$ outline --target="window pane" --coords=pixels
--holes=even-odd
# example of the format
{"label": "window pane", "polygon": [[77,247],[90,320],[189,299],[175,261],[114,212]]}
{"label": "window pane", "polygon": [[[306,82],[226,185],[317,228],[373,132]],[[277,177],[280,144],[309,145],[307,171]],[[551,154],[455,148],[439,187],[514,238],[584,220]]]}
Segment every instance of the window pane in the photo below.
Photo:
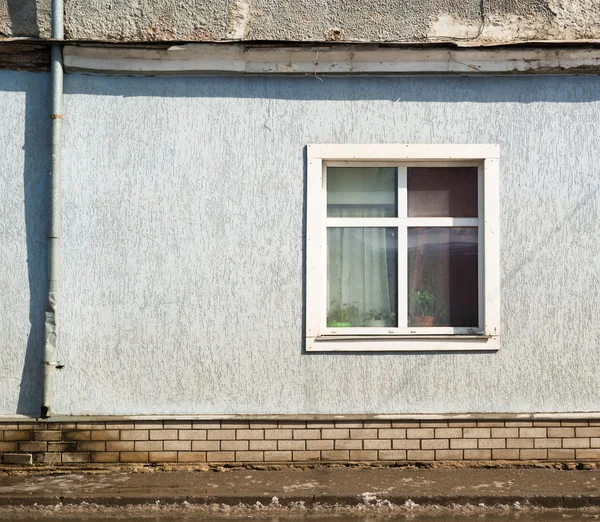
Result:
{"label": "window pane", "polygon": [[408,294],[409,326],[441,326],[478,327],[478,251],[477,228],[441,227],[439,228],[408,228]]}
{"label": "window pane", "polygon": [[328,206],[327,213],[328,217],[397,217],[397,168],[355,167],[328,167],[327,172],[327,202]]}
{"label": "window pane", "polygon": [[477,167],[409,167],[407,181],[408,217],[478,217]]}
{"label": "window pane", "polygon": [[361,326],[372,327],[396,326],[397,300],[397,228],[351,228],[328,228],[328,302],[327,327],[357,327]]}

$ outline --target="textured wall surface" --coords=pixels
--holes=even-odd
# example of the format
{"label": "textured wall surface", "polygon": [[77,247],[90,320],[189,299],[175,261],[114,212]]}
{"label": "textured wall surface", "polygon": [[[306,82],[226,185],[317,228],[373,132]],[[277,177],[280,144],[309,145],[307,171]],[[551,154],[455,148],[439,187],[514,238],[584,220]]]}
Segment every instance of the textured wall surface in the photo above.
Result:
{"label": "textured wall surface", "polygon": [[[233,0],[216,2],[212,0],[142,0],[134,1],[112,0],[65,0],[66,37],[71,39],[129,41],[279,40],[294,41],[411,41],[459,39],[479,37],[483,41],[504,41],[550,39],[574,40],[600,37],[600,0],[502,0],[491,2],[476,0],[364,0],[351,2],[340,0],[298,0],[291,2],[272,0]],[[49,0],[0,0],[0,35],[49,37]]]}
{"label": "textured wall surface", "polygon": [[48,208],[45,200],[48,188],[47,175],[49,167],[49,134],[47,95],[49,85],[48,76],[44,74],[1,72],[0,77],[0,216],[0,345],[2,352],[0,359],[0,413],[39,413],[41,397],[41,376],[46,280],[46,228]]}
{"label": "textured wall surface", "polygon": [[[295,413],[403,413],[597,410],[600,402],[600,326],[596,319],[600,304],[600,179],[598,175],[600,103],[600,77],[440,78],[119,78],[67,75],[63,235],[62,331],[59,357],[67,366],[57,374],[56,414]],[[303,354],[303,246],[306,143],[342,143],[497,143],[501,145],[502,350],[493,354]],[[9,205],[2,205],[2,229],[15,253],[0,252],[3,257],[20,260],[18,272],[7,262],[0,263],[0,280],[10,291],[0,318],[1,345],[10,348],[0,375],[2,411],[12,414],[26,345],[29,285],[42,283],[43,215],[40,193],[29,194],[23,208],[24,104],[32,91],[31,114],[43,122],[47,111],[39,106],[44,75],[2,73],[1,107],[21,115],[4,130],[14,155],[0,171],[9,182]],[[45,132],[29,122],[27,128],[34,138],[27,161],[40,169],[45,166]],[[37,222],[35,230],[24,230],[27,213]],[[25,234],[41,239],[27,251]],[[28,280],[26,258],[35,261]]]}
{"label": "textured wall surface", "polygon": [[[598,175],[600,103],[600,77],[317,79],[243,78],[107,78],[72,75],[67,77],[64,197],[64,267],[61,359],[68,365],[57,376],[56,413],[323,413],[537,411],[595,410],[600,402],[600,324],[595,320],[600,306],[600,179]],[[306,143],[498,143],[501,147],[503,348],[496,354],[303,354],[302,306],[305,148]]]}
{"label": "textured wall surface", "polygon": [[50,18],[51,0],[0,0],[0,37],[7,36],[21,37],[50,38]]}

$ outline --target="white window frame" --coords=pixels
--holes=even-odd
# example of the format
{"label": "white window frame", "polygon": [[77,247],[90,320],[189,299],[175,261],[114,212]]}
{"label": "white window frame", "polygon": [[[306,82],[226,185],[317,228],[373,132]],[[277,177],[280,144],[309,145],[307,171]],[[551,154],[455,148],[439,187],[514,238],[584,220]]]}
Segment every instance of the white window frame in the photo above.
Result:
{"label": "white window frame", "polygon": [[[378,145],[334,144],[326,145],[307,145],[307,184],[306,351],[344,351],[496,351],[500,346],[499,183],[499,145],[404,145],[396,144]],[[449,224],[478,227],[479,301],[479,328],[434,327],[430,328],[412,328],[405,325],[387,328],[328,328],[326,322],[327,310],[326,295],[327,273],[327,226],[352,226],[351,218],[327,218],[326,168],[331,166],[385,166],[398,168],[399,207],[406,206],[406,170],[408,166],[478,166],[478,202],[479,210],[477,218],[368,218],[369,226],[445,226]],[[407,284],[402,284],[399,276],[399,306],[407,307]],[[406,247],[406,237],[398,237],[398,249],[401,271]],[[355,226],[365,227],[365,218],[356,218]],[[399,317],[407,315],[399,310]]]}

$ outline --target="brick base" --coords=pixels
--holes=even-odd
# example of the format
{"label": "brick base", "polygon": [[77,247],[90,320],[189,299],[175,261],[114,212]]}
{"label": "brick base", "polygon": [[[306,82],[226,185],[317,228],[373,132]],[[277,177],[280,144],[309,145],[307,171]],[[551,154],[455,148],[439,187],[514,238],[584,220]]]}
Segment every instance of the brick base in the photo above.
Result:
{"label": "brick base", "polygon": [[558,420],[546,421],[484,420],[474,421],[451,420],[445,421],[385,420],[319,421],[257,420],[185,421],[174,420],[150,421],[107,421],[101,422],[38,422],[0,423],[0,455],[4,464],[28,464],[31,455],[33,464],[114,463],[277,463],[374,462],[379,463],[445,461],[526,461],[579,462],[600,461],[600,420],[579,421]]}

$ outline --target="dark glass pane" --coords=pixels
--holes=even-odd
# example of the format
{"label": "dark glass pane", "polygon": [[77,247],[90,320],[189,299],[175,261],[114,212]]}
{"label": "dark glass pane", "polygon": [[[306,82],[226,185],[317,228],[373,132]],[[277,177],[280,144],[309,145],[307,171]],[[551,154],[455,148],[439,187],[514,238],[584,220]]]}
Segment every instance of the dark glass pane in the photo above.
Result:
{"label": "dark glass pane", "polygon": [[408,200],[408,217],[478,217],[478,210],[477,167],[409,167],[407,180]]}
{"label": "dark glass pane", "polygon": [[374,327],[396,326],[397,300],[397,273],[398,261],[397,228],[347,228],[328,228],[328,263],[327,268],[328,290],[328,302],[327,325],[334,328],[363,326]]}
{"label": "dark glass pane", "polygon": [[397,217],[397,168],[357,167],[328,167],[327,172],[327,217]]}
{"label": "dark glass pane", "polygon": [[435,326],[478,327],[478,228],[440,227],[438,228],[408,228],[408,293],[409,326]]}

